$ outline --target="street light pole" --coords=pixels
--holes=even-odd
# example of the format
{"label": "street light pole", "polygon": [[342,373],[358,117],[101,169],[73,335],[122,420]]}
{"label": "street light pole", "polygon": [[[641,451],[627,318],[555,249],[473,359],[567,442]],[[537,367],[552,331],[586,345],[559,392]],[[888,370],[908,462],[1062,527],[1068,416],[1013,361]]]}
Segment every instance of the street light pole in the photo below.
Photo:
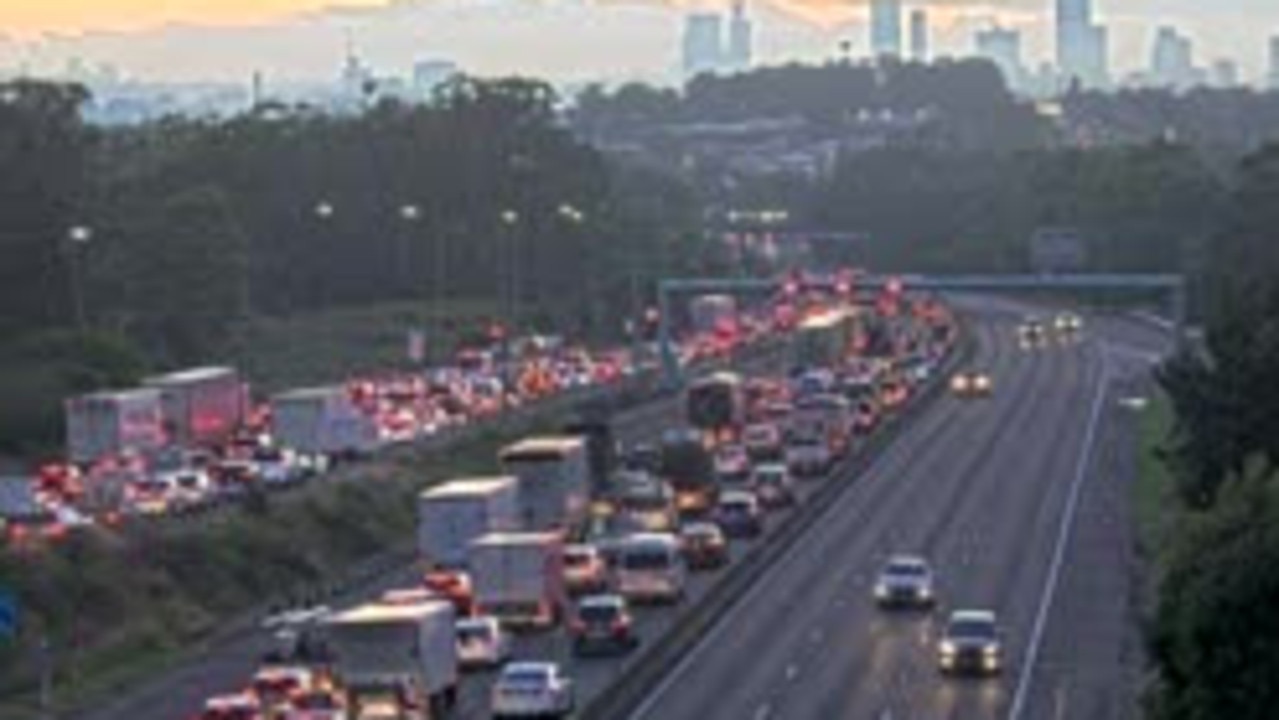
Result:
{"label": "street light pole", "polygon": [[86,251],[93,238],[93,229],[84,225],[78,225],[70,228],[67,233],[67,248],[71,298],[75,324],[78,330],[83,331],[87,328],[83,281],[82,254]]}

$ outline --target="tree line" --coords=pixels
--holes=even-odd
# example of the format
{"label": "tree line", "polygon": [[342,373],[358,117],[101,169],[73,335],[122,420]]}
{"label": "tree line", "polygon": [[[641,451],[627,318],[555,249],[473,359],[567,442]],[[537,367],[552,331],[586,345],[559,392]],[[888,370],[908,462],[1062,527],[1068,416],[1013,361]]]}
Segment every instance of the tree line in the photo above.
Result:
{"label": "tree line", "polygon": [[305,107],[266,105],[231,119],[169,118],[131,128],[86,127],[79,114],[88,94],[80,87],[24,81],[0,85],[0,281],[0,362],[6,369],[0,392],[29,409],[0,422],[0,442],[12,443],[32,422],[54,433],[61,397],[73,391],[121,383],[142,370],[225,358],[244,319],[397,301],[472,301],[492,309],[494,322],[603,337],[620,335],[623,319],[649,301],[654,278],[695,272],[706,255],[698,228],[700,214],[693,191],[673,177],[615,165],[564,128],[557,111],[559,101],[548,84],[520,79],[485,81],[463,78],[444,86],[430,104],[383,102],[356,116],[333,116]]}
{"label": "tree line", "polygon": [[1160,592],[1151,634],[1153,655],[1160,673],[1150,699],[1151,716],[1160,720],[1270,718],[1279,699],[1279,622],[1273,607],[1279,591],[1279,393],[1273,378],[1279,363],[1279,146],[1271,145],[1246,158],[1231,185],[1210,252],[1205,257],[1202,288],[1206,336],[1202,346],[1182,353],[1162,369],[1159,377],[1175,408],[1176,421],[1167,451],[1183,510],[1161,574]]}

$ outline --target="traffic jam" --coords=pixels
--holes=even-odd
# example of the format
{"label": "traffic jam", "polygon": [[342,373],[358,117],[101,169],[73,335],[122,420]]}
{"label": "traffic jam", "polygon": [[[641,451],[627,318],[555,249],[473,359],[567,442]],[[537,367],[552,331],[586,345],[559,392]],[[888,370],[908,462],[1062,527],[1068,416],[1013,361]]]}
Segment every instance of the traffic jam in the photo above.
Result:
{"label": "traffic jam", "polygon": [[[459,478],[421,491],[418,508],[416,582],[377,594],[351,607],[299,609],[264,622],[274,645],[254,675],[194,712],[203,720],[479,717],[570,717],[603,688],[582,688],[581,673],[595,664],[632,662],[718,579],[825,483],[848,480],[838,470],[885,420],[900,412],[935,374],[956,343],[958,329],[949,309],[936,300],[891,291],[867,301],[838,293],[785,291],[761,307],[739,311],[730,297],[706,296],[692,299],[689,316],[712,330],[709,350],[734,333],[723,331],[748,316],[786,337],[784,367],[693,372],[679,398],[678,419],[653,430],[653,436],[621,444],[606,422],[585,425],[574,435],[538,435],[509,444],[498,452],[491,476]],[[927,568],[903,557],[880,589],[885,602],[927,589]],[[966,618],[961,630],[974,628],[983,618]]]}
{"label": "traffic jam", "polygon": [[[489,344],[462,348],[450,365],[413,372],[388,372],[324,387],[297,389],[255,399],[243,374],[230,367],[195,368],[145,379],[139,387],[77,396],[65,402],[66,456],[25,476],[0,477],[0,545],[17,550],[34,550],[92,525],[113,529],[137,522],[185,516],[239,503],[254,491],[274,492],[300,486],[324,476],[338,464],[372,458],[388,447],[444,437],[556,396],[610,389],[655,369],[653,343],[633,348],[592,351],[556,337],[539,336],[505,339],[497,327],[489,329]],[[752,320],[733,338],[706,332],[689,334],[677,347],[681,362],[694,363],[728,353],[769,328]]]}

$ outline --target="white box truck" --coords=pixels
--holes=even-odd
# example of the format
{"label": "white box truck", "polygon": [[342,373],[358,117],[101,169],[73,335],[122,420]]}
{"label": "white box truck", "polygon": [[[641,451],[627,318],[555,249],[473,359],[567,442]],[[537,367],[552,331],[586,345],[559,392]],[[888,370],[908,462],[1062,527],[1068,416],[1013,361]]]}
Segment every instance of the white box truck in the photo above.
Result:
{"label": "white box truck", "polygon": [[181,371],[154,377],[145,381],[144,386],[160,390],[166,428],[172,441],[182,446],[215,445],[228,439],[242,426],[247,414],[248,397],[247,386],[236,369],[223,367],[208,367]]}
{"label": "white box truck", "polygon": [[419,497],[418,528],[418,546],[421,557],[428,566],[435,568],[461,568],[468,566],[468,553],[471,542],[485,535],[518,530],[519,520],[517,490],[517,479],[513,477],[491,477],[454,480],[422,492]]}
{"label": "white box truck", "polygon": [[324,626],[337,680],[346,694],[350,720],[369,720],[373,718],[410,718],[421,719],[443,717],[456,701],[459,681],[455,639],[455,616],[453,606],[447,602],[430,600],[417,604],[369,604],[329,617]]}
{"label": "white box truck", "polygon": [[480,538],[472,543],[469,550],[471,575],[479,614],[496,616],[509,626],[545,629],[557,624],[566,606],[562,564],[563,541],[557,533],[494,533]]}
{"label": "white box truck", "polygon": [[589,500],[590,466],[584,437],[539,437],[526,439],[502,450],[499,457],[504,472],[518,478],[518,495],[521,527],[529,531],[570,531],[585,521]]}
{"label": "white box truck", "polygon": [[89,464],[131,450],[144,454],[164,447],[166,437],[160,392],[153,389],[135,389],[125,391],[96,393],[72,398],[65,404],[68,456],[73,463]]}
{"label": "white box truck", "polygon": [[360,410],[344,387],[336,386],[297,390],[277,395],[271,399],[273,437],[278,444],[303,454],[346,457],[366,455],[378,449],[381,443],[380,432],[374,419]]}

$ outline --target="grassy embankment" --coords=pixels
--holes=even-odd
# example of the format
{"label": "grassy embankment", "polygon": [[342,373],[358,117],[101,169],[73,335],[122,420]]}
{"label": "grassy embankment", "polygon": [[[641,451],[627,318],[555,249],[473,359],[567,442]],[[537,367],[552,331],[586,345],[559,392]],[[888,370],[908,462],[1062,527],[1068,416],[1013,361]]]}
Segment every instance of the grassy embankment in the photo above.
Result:
{"label": "grassy embankment", "polygon": [[1139,445],[1138,476],[1135,488],[1134,510],[1136,517],[1137,539],[1139,551],[1146,560],[1157,565],[1162,551],[1168,544],[1166,540],[1177,520],[1178,504],[1172,470],[1162,458],[1162,452],[1171,434],[1175,419],[1170,399],[1162,391],[1155,391],[1150,395],[1149,404],[1138,420],[1139,426],[1138,439]]}

